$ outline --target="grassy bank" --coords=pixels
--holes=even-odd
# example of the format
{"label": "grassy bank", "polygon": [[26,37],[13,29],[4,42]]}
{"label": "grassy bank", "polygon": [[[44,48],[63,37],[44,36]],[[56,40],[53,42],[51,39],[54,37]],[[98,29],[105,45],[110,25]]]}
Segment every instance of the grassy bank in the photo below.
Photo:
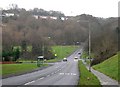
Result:
{"label": "grassy bank", "polygon": [[53,46],[52,49],[54,54],[57,54],[57,57],[54,59],[49,60],[46,62],[54,62],[62,60],[63,58],[68,56],[75,51],[78,47],[79,46]]}
{"label": "grassy bank", "polygon": [[[36,63],[31,63],[27,64],[3,64],[2,67],[2,74],[3,76],[12,74],[16,74],[23,73],[24,72],[33,70],[38,68],[40,67],[37,67]],[[47,66],[46,63],[45,65],[41,65],[43,66]]]}
{"label": "grassy bank", "polygon": [[[118,54],[112,57],[97,65],[93,66],[93,68],[107,75],[116,80],[118,80],[118,72],[120,72],[120,69],[118,69]],[[120,80],[119,81],[120,83]]]}
{"label": "grassy bank", "polygon": [[80,81],[79,79],[78,85],[80,85],[80,87],[101,87],[100,83],[96,76],[92,74],[92,73],[88,71],[84,64],[83,65],[82,61],[79,61],[78,65],[79,67],[80,77]]}

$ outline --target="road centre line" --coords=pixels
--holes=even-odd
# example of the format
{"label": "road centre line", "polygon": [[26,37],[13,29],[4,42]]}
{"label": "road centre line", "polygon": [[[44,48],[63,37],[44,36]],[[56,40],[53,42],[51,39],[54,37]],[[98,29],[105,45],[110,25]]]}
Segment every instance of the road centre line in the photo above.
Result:
{"label": "road centre line", "polygon": [[23,84],[25,85],[28,85],[36,81],[32,81],[27,83]]}
{"label": "road centre line", "polygon": [[50,75],[47,75],[48,78]]}
{"label": "road centre line", "polygon": [[[64,68],[66,66],[64,66],[62,67],[56,71],[52,73],[51,74],[51,75],[49,74],[46,76],[47,77],[51,76],[52,75],[57,73],[58,72]],[[28,85],[38,80],[41,80],[45,78],[45,77],[43,77],[42,77],[38,79],[34,81],[34,80],[26,83],[23,85]],[[57,68],[61,67],[59,66],[57,67],[55,68]]]}
{"label": "road centre line", "polygon": [[46,77],[41,77],[40,80],[45,78]]}

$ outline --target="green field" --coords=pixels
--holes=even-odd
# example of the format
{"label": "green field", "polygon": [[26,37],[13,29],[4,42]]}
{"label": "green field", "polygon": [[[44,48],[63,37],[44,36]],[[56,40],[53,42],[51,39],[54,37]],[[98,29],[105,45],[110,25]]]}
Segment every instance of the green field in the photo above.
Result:
{"label": "green field", "polygon": [[[2,64],[2,75],[4,76],[5,75],[22,73],[28,71],[34,70],[34,69],[38,68],[36,64],[37,63],[30,63],[32,60],[31,61],[29,60],[24,61],[26,60],[20,60],[18,61],[26,62],[29,64],[24,63],[20,64]],[[57,54],[57,58],[49,60],[46,61],[48,62],[55,62],[61,60],[65,57],[66,57],[76,50],[78,47],[79,46],[53,46],[52,49],[53,53],[56,54]],[[42,66],[46,66],[48,65],[44,65]],[[34,62],[36,62],[35,60]]]}
{"label": "green field", "polygon": [[96,76],[90,72],[89,72],[85,66],[82,62],[83,61],[79,61],[78,65],[80,74],[80,79],[78,83],[79,86],[80,84],[80,87],[101,87],[100,83]]}
{"label": "green field", "polygon": [[[104,61],[105,61],[97,65],[93,66],[93,68],[111,77],[112,78],[116,80],[118,80],[118,72],[120,72],[120,69],[118,69],[118,54]],[[119,80],[120,83],[120,80]],[[119,70],[119,71],[118,71]]]}
{"label": "green field", "polygon": [[63,58],[68,56],[76,50],[79,46],[53,46],[52,49],[53,53],[56,54],[57,54],[57,58],[46,61],[48,62],[54,62],[62,60]]}
{"label": "green field", "polygon": [[[76,50],[79,46],[76,46],[71,45],[67,46],[52,46],[52,52],[53,54],[57,54],[57,57],[54,59],[47,60],[46,62],[56,62],[62,60],[63,58],[68,56]],[[26,60],[21,58],[17,60],[20,62],[30,62],[34,60]],[[33,49],[31,48],[33,47],[29,46],[28,45],[27,50],[31,51]],[[21,51],[21,47],[20,46],[15,46],[14,49],[17,49],[15,48],[19,47]],[[35,60],[34,62],[36,62]]]}
{"label": "green field", "polygon": [[2,64],[0,64],[0,76],[2,76]]}
{"label": "green field", "polygon": [[[2,64],[2,74],[3,76],[11,74],[15,74],[18,73],[16,74],[23,73],[24,72],[33,70],[38,68],[40,67],[37,67],[36,63],[30,63],[28,64]],[[47,66],[46,63],[45,65],[41,65],[43,66]]]}

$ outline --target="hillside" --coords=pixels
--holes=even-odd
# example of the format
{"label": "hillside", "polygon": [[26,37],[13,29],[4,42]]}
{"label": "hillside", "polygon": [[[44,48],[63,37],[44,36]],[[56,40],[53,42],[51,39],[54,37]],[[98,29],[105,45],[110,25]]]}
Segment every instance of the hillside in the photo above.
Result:
{"label": "hillside", "polygon": [[[117,55],[115,55],[110,58],[104,61],[105,61],[97,65],[93,66],[93,68],[111,77],[112,78],[116,80],[118,80],[118,72],[120,72],[120,69],[118,69],[118,54]],[[120,80],[119,80],[120,83]],[[118,71],[119,70],[119,71]]]}
{"label": "hillside", "polygon": [[[26,46],[30,45],[34,48],[32,48],[32,52],[33,53],[29,52],[30,57],[29,58],[27,54],[28,60],[31,56],[31,58],[36,58],[36,56],[41,55],[42,55],[42,52],[43,42],[46,50],[44,51],[48,54],[46,55],[51,54],[51,56],[49,55],[50,58],[46,57],[46,59],[50,59],[52,55],[48,50],[52,48],[49,46],[56,45],[80,45],[80,44],[85,42],[85,46],[84,47],[85,51],[88,51],[88,38],[89,32],[90,30],[91,44],[91,49],[95,56],[95,58],[91,65],[93,65],[97,64],[105,60],[110,57],[117,52],[117,38],[116,40],[118,33],[115,31],[118,30],[117,26],[117,18],[103,18],[95,17],[91,15],[87,14],[83,14],[75,16],[66,16],[62,13],[59,11],[47,11],[43,9],[33,8],[35,9],[30,10],[20,9],[16,9],[14,12],[14,9],[3,10],[3,14],[4,16],[2,20],[3,25],[7,25],[3,27],[2,35],[3,43],[3,50],[2,48],[3,53],[7,54],[7,55],[2,57],[5,57],[5,61],[10,60],[11,59],[7,57],[13,56],[12,48],[16,46],[20,46],[23,48],[22,49],[26,50]],[[19,56],[25,57],[26,53],[22,52],[24,53]],[[15,13],[16,15],[12,14]]]}

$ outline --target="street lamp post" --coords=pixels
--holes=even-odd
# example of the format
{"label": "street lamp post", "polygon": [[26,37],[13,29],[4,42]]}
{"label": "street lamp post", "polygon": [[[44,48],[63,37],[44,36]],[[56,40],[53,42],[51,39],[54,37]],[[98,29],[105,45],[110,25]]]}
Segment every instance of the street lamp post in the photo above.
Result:
{"label": "street lamp post", "polygon": [[89,66],[89,70],[91,73],[91,33],[90,26],[90,22],[89,25],[89,61],[90,61]]}
{"label": "street lamp post", "polygon": [[90,22],[88,21],[76,21],[79,22],[87,22],[88,23],[89,31],[89,37],[88,35],[89,42],[89,55],[88,53],[89,57],[89,62],[90,60],[89,66],[89,70],[91,73],[91,35]]}

